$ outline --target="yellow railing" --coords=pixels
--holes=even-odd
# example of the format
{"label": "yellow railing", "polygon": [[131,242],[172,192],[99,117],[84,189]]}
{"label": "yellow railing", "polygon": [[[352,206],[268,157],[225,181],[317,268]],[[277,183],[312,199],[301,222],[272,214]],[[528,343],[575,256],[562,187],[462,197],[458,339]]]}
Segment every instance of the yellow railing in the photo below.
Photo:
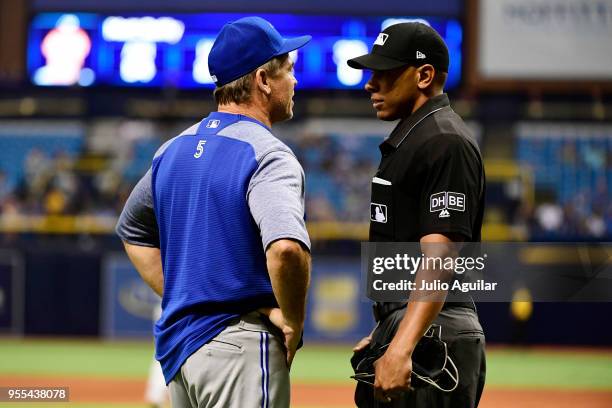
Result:
{"label": "yellow railing", "polygon": [[[62,215],[42,216],[6,215],[0,216],[0,233],[8,234],[13,233],[65,234],[112,234],[117,221],[117,216],[72,216]],[[368,241],[368,223],[334,222],[308,222],[307,227],[312,240],[345,240]],[[483,239],[490,241],[509,241],[522,240],[527,237],[523,232],[514,230],[510,226],[502,224],[484,224],[483,229]]]}
{"label": "yellow railing", "polygon": [[78,216],[58,215],[40,216],[8,215],[0,216],[0,232],[5,233],[30,233],[53,234],[105,234],[112,233],[117,220],[116,216]]}

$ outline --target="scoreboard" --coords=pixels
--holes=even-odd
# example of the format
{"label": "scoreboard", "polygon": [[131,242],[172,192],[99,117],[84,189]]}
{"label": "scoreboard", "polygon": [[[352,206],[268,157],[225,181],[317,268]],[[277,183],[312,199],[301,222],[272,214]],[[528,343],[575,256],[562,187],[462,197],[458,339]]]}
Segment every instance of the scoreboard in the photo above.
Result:
{"label": "scoreboard", "polygon": [[[42,86],[110,86],[151,87],[172,87],[180,89],[209,88],[215,87],[208,71],[207,59],[215,37],[224,24],[251,14],[225,13],[174,14],[136,14],[106,15],[94,13],[39,13],[32,18],[29,25],[27,60],[29,77],[33,84]],[[380,31],[392,24],[404,21],[421,21],[434,27],[445,40],[449,49],[451,62],[446,89],[456,88],[461,80],[462,64],[462,26],[457,19],[441,18],[404,17],[273,14],[258,14],[273,24],[284,37],[292,37],[308,34],[313,36],[311,43],[291,54],[295,62],[295,76],[301,89],[361,89],[368,78],[368,73],[352,69],[345,64],[348,59],[368,52]]]}

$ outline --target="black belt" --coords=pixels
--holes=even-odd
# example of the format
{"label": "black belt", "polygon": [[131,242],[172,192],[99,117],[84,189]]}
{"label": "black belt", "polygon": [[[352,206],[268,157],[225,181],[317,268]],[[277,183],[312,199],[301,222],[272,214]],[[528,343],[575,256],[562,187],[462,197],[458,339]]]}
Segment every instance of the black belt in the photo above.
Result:
{"label": "black belt", "polygon": [[373,305],[373,314],[376,322],[382,321],[393,312],[402,308],[406,307],[407,303],[405,302],[375,302]]}
{"label": "black belt", "polygon": [[[373,305],[373,314],[376,322],[382,321],[392,313],[407,306],[407,302],[375,302]],[[476,310],[475,305],[472,299],[469,300],[461,301],[446,302],[443,307],[443,309],[454,307],[463,307],[471,309],[475,311]]]}

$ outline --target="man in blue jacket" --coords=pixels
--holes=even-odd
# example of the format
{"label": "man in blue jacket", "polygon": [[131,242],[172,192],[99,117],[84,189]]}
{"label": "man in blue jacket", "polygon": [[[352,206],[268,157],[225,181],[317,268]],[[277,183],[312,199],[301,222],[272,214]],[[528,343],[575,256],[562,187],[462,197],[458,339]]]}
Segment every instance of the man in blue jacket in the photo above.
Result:
{"label": "man in blue jacket", "polygon": [[289,369],[300,340],[304,322],[306,297],[310,273],[310,243],[304,221],[304,173],[292,151],[271,133],[271,124],[292,118],[294,86],[293,65],[288,53],[305,45],[311,36],[284,39],[269,22],[257,17],[247,17],[225,25],[216,39],[209,57],[209,69],[216,86],[214,93],[218,110],[167,142],[155,154],[151,168],[136,186],[126,204],[117,227],[129,257],[143,278],[162,298],[162,315],[155,327],[156,358],[160,361],[174,407],[289,407]]}

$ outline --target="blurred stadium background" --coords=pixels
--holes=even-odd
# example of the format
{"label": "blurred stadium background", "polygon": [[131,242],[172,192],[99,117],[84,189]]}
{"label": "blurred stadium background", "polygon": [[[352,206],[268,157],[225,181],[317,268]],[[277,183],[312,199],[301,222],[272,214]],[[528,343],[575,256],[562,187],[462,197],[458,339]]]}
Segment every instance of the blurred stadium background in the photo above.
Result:
{"label": "blurred stadium background", "polygon": [[[146,407],[143,393],[152,352],[151,315],[157,300],[132,268],[112,230],[125,200],[161,144],[214,109],[206,58],[215,35],[224,22],[250,13],[267,17],[286,35],[313,34],[313,42],[296,55],[297,89],[294,121],[278,126],[275,133],[293,148],[306,170],[308,227],[314,244],[314,264],[305,347],[293,370],[295,407],[351,407],[350,346],[371,329],[370,307],[359,291],[359,242],[367,239],[369,181],[378,164],[378,145],[394,125],[376,122],[363,87],[367,77],[345,67],[346,59],[366,51],[382,27],[402,19],[422,19],[437,29],[447,41],[452,55],[448,89],[454,109],[464,117],[477,136],[485,159],[488,185],[484,235],[485,241],[574,242],[606,244],[608,266],[612,233],[612,0],[448,0],[432,2],[385,1],[381,2],[322,0],[299,2],[228,0],[213,3],[193,0],[149,1],[0,0],[0,386],[46,385],[71,387],[71,407]],[[482,407],[612,407],[612,307],[610,303],[480,303],[479,311],[489,344],[487,385]],[[579,256],[566,256],[561,249],[535,261],[543,267],[548,261],[580,266]]]}

